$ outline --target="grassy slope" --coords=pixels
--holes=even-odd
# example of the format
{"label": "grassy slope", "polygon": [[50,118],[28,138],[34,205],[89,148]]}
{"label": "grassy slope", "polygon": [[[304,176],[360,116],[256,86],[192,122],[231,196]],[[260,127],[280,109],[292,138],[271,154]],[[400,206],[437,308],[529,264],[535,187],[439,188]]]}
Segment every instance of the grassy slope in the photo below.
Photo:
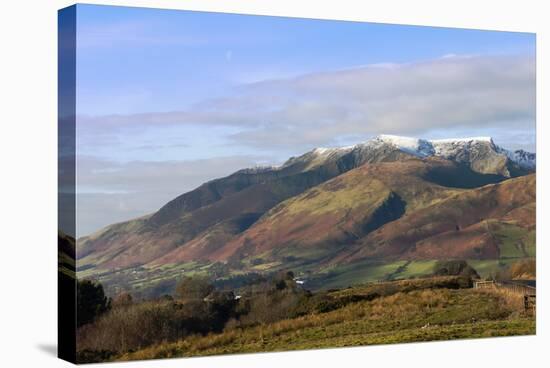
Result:
{"label": "grassy slope", "polygon": [[499,244],[500,254],[500,258],[513,258],[530,257],[535,256],[535,229],[528,229],[509,223],[496,223],[491,226],[491,231]]}
{"label": "grassy slope", "polygon": [[344,287],[365,283],[401,279],[406,279],[431,275],[437,260],[379,262],[367,261],[335,267],[325,274],[321,274],[318,281],[320,288],[325,289]]}
{"label": "grassy slope", "polygon": [[[275,171],[237,172],[229,176],[208,182],[195,189],[180,196],[168,203],[158,211],[150,216],[110,226],[89,237],[80,239],[80,257],[87,257],[81,261],[102,270],[147,264],[173,251],[169,258],[181,261],[195,260],[211,253],[213,248],[223,245],[226,240],[222,235],[219,240],[211,239],[203,244],[195,244],[191,254],[186,254],[184,245],[198,236],[204,237],[209,228],[225,221],[235,221],[239,225],[249,222],[245,218],[257,217],[282,201],[338,175],[352,167],[337,164],[337,159],[327,158],[326,162],[309,165],[299,161]],[[235,235],[231,231],[226,235]],[[201,247],[205,248],[201,253]]]}
{"label": "grassy slope", "polygon": [[[290,268],[298,274],[314,271],[323,288],[334,288],[381,280],[416,277],[430,274],[435,259],[443,257],[469,259],[483,278],[493,274],[503,265],[525,257],[533,257],[535,253],[534,204],[525,192],[534,193],[535,177],[531,176],[508,180],[498,185],[470,190],[441,187],[424,178],[434,169],[447,168],[448,162],[409,160],[403,162],[368,165],[351,171],[281,203],[234,241],[226,242],[227,246],[219,249],[226,256],[220,257],[222,261],[236,249],[243,253],[237,257],[243,264],[230,270],[231,275],[248,271],[268,273]],[[141,290],[167,280],[175,280],[183,275],[206,272],[206,259],[190,266],[190,261],[199,259],[200,252],[210,249],[216,254],[216,247],[210,248],[209,244],[228,241],[227,226],[233,228],[234,224],[221,222],[177,251],[183,250],[187,256],[180,259],[181,254],[168,253],[159,264],[149,264],[137,268],[122,270],[91,268],[79,272],[79,277],[98,276],[106,284],[124,284]],[[361,237],[364,225],[373,219],[376,211],[383,207],[394,192],[407,203],[405,216],[380,227],[363,238],[364,244],[354,248],[354,237]],[[83,266],[106,261],[99,253],[78,261],[79,270]],[[153,248],[162,247],[159,243],[151,243]],[[460,232],[454,229],[460,224]]]}
{"label": "grassy slope", "polygon": [[407,213],[435,204],[454,194],[460,193],[464,190],[443,187],[424,178],[433,169],[443,167],[455,167],[452,162],[441,160],[426,160],[410,159],[405,161],[380,163],[361,166],[302,193],[283,202],[266,213],[262,218],[233,241],[228,243],[210,256],[211,259],[222,260],[237,256],[241,258],[260,253],[267,254],[271,251],[271,261],[277,258],[283,249],[296,249],[295,257],[303,257],[304,248],[313,247],[320,253],[315,255],[319,260],[326,256],[333,256],[341,250],[340,244],[349,245],[373,230]]}
{"label": "grassy slope", "polygon": [[229,329],[222,333],[205,336],[194,336],[178,342],[152,347],[121,356],[119,360],[147,359],[232,353],[291,350],[406,342],[497,336],[535,334],[535,322],[533,318],[518,315],[502,299],[501,295],[469,289],[450,290],[446,289],[428,289],[396,294],[369,301],[356,302],[328,313],[312,314],[290,320],[285,320],[271,324],[241,329]]}
{"label": "grassy slope", "polygon": [[[401,259],[443,259],[456,258],[493,259],[499,258],[498,239],[488,225],[496,221],[503,223],[512,223],[508,213],[535,201],[535,176],[528,176],[508,180],[498,184],[490,185],[451,196],[440,202],[406,215],[395,221],[389,223],[362,239],[362,245],[348,258],[353,261],[375,256],[379,257],[384,256],[389,257],[399,254]],[[534,228],[534,213],[523,212],[521,218],[518,211],[518,217],[513,220],[519,224],[523,224],[524,231]]]}

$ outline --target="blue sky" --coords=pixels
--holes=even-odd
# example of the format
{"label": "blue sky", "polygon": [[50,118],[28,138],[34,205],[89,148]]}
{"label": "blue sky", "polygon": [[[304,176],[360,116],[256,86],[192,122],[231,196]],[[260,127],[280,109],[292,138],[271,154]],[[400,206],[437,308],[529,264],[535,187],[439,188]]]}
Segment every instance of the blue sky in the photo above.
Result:
{"label": "blue sky", "polygon": [[112,7],[87,5],[78,7],[79,78],[82,89],[78,109],[83,114],[104,114],[178,110],[207,98],[230,93],[231,89],[243,83],[378,63],[398,63],[428,60],[451,54],[468,55],[534,53],[536,39],[530,34],[382,24],[226,14],[123,7]]}
{"label": "blue sky", "polygon": [[534,149],[535,38],[533,34],[256,16],[89,5],[78,5],[77,17],[77,102],[82,220],[81,233],[86,233],[106,224],[154,211],[168,200],[210,179],[228,174],[244,165],[275,164],[317,146],[333,146],[357,143],[378,134],[387,133],[431,138],[490,135],[504,147]]}

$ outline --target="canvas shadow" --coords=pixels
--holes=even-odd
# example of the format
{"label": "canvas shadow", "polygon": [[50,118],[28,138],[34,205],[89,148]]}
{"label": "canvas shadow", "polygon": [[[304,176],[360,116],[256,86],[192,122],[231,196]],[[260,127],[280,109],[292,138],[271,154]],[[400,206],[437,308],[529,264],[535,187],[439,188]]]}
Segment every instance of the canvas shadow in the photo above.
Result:
{"label": "canvas shadow", "polygon": [[51,344],[45,343],[47,344],[38,344],[36,347],[43,352],[48,354],[49,355],[53,355],[51,356],[57,357],[57,345],[55,344]]}

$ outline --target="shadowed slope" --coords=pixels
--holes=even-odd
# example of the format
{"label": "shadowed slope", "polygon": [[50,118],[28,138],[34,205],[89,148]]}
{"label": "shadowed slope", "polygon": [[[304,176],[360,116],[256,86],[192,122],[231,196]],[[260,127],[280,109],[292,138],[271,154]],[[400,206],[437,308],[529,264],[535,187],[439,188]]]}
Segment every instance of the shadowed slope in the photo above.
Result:
{"label": "shadowed slope", "polygon": [[[110,226],[91,236],[79,239],[79,262],[83,265],[105,269],[122,268],[146,264],[163,257],[162,262],[172,263],[180,260],[202,258],[224,245],[229,238],[251,225],[254,221],[245,221],[241,219],[256,219],[280,202],[352,169],[365,162],[403,159],[410,156],[393,147],[383,145],[353,150],[311,151],[299,157],[290,159],[282,166],[277,168],[245,169],[229,176],[203,184],[198,188],[175,199],[152,215]],[[220,223],[225,223],[229,231],[220,233]],[[247,226],[229,226],[229,222],[239,222]],[[211,237],[206,233],[211,229],[219,234]],[[189,254],[185,248],[190,247]]]}
{"label": "shadowed slope", "polygon": [[305,192],[282,203],[268,212],[257,222],[237,238],[209,256],[211,260],[227,260],[233,258],[241,259],[249,257],[259,256],[266,261],[280,260],[283,255],[301,258],[305,261],[320,260],[343,252],[377,229],[406,215],[431,206],[453,195],[463,193],[465,189],[446,187],[435,182],[442,173],[465,176],[458,184],[468,188],[478,183],[494,182],[499,176],[478,174],[459,164],[444,159],[432,158],[424,159],[411,158],[393,162],[366,164]]}

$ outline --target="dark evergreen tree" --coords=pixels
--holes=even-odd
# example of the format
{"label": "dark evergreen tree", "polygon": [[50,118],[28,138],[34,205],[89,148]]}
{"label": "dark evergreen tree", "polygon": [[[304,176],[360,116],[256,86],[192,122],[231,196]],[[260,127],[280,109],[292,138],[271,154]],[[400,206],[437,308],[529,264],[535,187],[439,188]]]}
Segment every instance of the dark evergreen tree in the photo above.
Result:
{"label": "dark evergreen tree", "polygon": [[77,326],[79,327],[83,325],[94,321],[99,316],[109,310],[111,306],[111,300],[105,295],[103,287],[99,282],[88,280],[83,280],[78,282],[77,287]]}

